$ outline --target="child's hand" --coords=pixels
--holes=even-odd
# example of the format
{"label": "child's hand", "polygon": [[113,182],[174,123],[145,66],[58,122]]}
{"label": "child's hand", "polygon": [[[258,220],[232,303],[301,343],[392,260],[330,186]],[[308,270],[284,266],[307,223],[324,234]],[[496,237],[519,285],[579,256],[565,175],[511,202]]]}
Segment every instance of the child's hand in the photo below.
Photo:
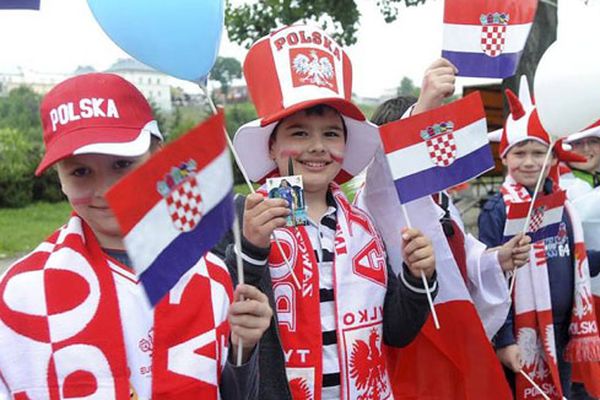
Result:
{"label": "child's hand", "polygon": [[[231,329],[231,336],[232,350],[234,357],[237,357],[238,345],[239,340],[242,340],[243,352],[242,360],[247,361],[253,349],[270,325],[273,313],[268,301],[268,297],[254,286],[243,284],[239,284],[234,293],[234,303],[229,307],[228,314],[228,319]],[[243,295],[244,300],[240,301]]]}
{"label": "child's hand", "polygon": [[443,99],[450,96],[454,93],[455,87],[455,76],[458,71],[456,67],[449,61],[443,58],[440,58],[430,65],[425,72],[423,79],[419,98],[413,110],[412,116],[414,115],[434,109],[442,105]]}
{"label": "child's hand", "polygon": [[433,247],[430,240],[421,233],[418,229],[410,228],[404,228],[402,232],[403,246],[403,258],[411,273],[414,277],[421,278],[421,272],[422,270],[427,278],[431,278],[435,270],[435,259]]}
{"label": "child's hand", "polygon": [[519,348],[517,344],[514,344],[498,349],[497,348],[496,353],[497,357],[503,365],[512,371],[517,373],[521,370],[522,366],[521,353]]}
{"label": "child's hand", "polygon": [[532,239],[528,236],[520,233],[500,247],[498,249],[498,260],[501,266],[502,270],[506,272],[511,271],[524,265],[529,261],[529,254],[531,246],[530,243]]}
{"label": "child's hand", "polygon": [[273,199],[265,198],[259,194],[251,194],[246,198],[243,220],[243,236],[252,244],[258,247],[267,248],[270,246],[270,237],[274,229],[286,226],[286,218],[290,212],[287,203],[284,199]]}

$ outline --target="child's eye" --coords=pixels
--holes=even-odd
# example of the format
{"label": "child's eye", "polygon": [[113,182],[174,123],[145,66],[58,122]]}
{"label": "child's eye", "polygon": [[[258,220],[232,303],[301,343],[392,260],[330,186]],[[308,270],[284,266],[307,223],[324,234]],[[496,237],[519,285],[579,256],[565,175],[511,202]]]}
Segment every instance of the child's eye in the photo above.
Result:
{"label": "child's eye", "polygon": [[305,131],[298,130],[300,131],[293,131],[291,134],[291,136],[303,137],[308,135],[309,134]]}
{"label": "child's eye", "polygon": [[91,170],[89,168],[85,167],[80,167],[76,168],[71,171],[71,175],[78,177],[82,177],[91,174]]}
{"label": "child's eye", "polygon": [[327,131],[323,134],[327,137],[341,137],[342,133],[339,131],[331,130],[333,131]]}
{"label": "child's eye", "polygon": [[132,160],[128,160],[122,159],[124,160],[118,160],[114,162],[113,167],[115,169],[126,169],[130,167],[134,164],[134,161]]}

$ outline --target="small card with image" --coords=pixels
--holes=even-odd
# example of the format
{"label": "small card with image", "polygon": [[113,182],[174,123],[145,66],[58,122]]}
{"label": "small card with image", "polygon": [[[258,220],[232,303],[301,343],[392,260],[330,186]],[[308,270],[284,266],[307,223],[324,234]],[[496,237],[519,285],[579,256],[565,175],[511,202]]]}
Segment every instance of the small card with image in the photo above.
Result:
{"label": "small card with image", "polygon": [[291,212],[287,219],[287,223],[286,226],[293,226],[308,225],[308,219],[304,197],[302,176],[298,175],[291,176],[287,176],[267,179],[268,198],[280,198],[284,199],[288,202]]}

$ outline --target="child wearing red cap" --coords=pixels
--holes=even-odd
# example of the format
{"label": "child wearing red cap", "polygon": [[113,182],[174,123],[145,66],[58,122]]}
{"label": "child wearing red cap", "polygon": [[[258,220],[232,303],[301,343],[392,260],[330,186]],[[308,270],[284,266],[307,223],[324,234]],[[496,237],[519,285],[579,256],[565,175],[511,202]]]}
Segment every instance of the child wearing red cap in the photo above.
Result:
{"label": "child wearing red cap", "polygon": [[[537,395],[536,391],[518,372],[523,369],[552,399],[570,398],[571,386],[571,364],[595,361],[600,357],[600,341],[590,289],[590,275],[597,275],[600,270],[600,253],[585,250],[581,224],[572,206],[566,201],[565,208],[558,235],[533,244],[530,262],[517,272],[513,307],[505,323],[496,336],[494,341],[500,361],[505,365],[509,381],[515,389],[517,400]],[[503,164],[507,167],[507,176],[500,192],[485,204],[479,218],[480,240],[490,246],[497,246],[502,244],[507,211],[511,204],[530,200],[540,174],[544,177],[539,196],[550,194],[559,189],[548,176],[551,166],[557,165],[557,157],[553,155],[549,164],[542,170],[543,162],[551,142],[548,134],[542,127],[534,105],[531,100],[527,81],[522,79],[519,98],[508,90],[507,96],[511,111],[505,124],[499,149]]]}
{"label": "child wearing red cap", "polygon": [[[248,301],[231,304],[234,297],[232,283],[221,260],[209,253],[199,261],[154,309],[150,307],[125,251],[118,223],[103,197],[107,189],[120,178],[148,159],[160,146],[162,137],[147,101],[134,86],[119,76],[108,74],[87,74],[68,79],[51,90],[42,101],[41,114],[46,152],[35,175],[54,165],[57,169],[62,188],[74,211],[67,222],[33,251],[10,267],[0,280],[0,398],[31,399],[66,398],[127,399],[256,398],[257,362],[251,351],[269,324],[272,313],[265,296],[249,284],[236,288],[235,299],[243,295]],[[243,339],[245,358],[250,361],[239,368],[227,363],[230,331],[233,343]],[[200,331],[192,321],[199,319],[217,317],[221,318],[210,332]],[[203,272],[207,269],[222,270],[221,278],[210,281]],[[176,306],[177,312],[165,312]]]}
{"label": "child wearing red cap", "polygon": [[[388,268],[384,246],[368,215],[350,203],[338,185],[366,168],[379,144],[377,128],[364,119],[364,115],[351,101],[351,65],[345,51],[320,29],[298,25],[284,28],[256,42],[250,50],[244,64],[244,72],[250,93],[260,118],[241,127],[236,134],[234,144],[242,164],[252,181],[261,182],[268,176],[302,175],[305,201],[310,221],[307,226],[285,227],[285,218],[289,212],[284,199],[265,199],[266,191],[264,187],[256,194],[237,199],[237,208],[243,223],[242,249],[236,249],[230,239],[221,245],[229,269],[234,274],[236,252],[243,258],[246,281],[260,288],[268,297],[276,312],[275,319],[260,343],[260,379],[259,398],[264,399],[393,399],[382,350],[383,343],[394,346],[404,346],[413,339],[427,318],[429,309],[420,275],[424,272],[434,296],[437,289],[433,251],[429,241],[416,229],[405,230],[397,243],[403,248],[405,265],[399,277]],[[279,245],[272,241],[273,235],[278,239]]]}

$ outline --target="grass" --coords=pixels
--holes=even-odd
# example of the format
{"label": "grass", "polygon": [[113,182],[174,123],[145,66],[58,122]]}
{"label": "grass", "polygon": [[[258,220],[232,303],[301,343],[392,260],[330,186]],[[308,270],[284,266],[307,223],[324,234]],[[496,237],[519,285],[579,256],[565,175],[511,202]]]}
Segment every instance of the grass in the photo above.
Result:
{"label": "grass", "polygon": [[[67,202],[53,203],[47,203],[42,202],[35,203],[23,208],[13,209],[0,209],[0,259],[15,257],[30,251],[59,227],[65,223],[71,211],[71,207]],[[234,189],[237,193],[248,194],[249,190],[246,185],[237,185]]]}
{"label": "grass", "polygon": [[[30,251],[60,226],[65,223],[71,211],[70,205],[66,202],[54,203],[47,203],[42,202],[35,203],[23,208],[13,209],[0,209],[0,259],[10,258],[15,257]],[[234,186],[235,192],[245,195],[249,194],[249,188],[244,184]],[[346,184],[342,188],[351,199],[353,194]]]}
{"label": "grass", "polygon": [[17,209],[0,209],[0,258],[6,258],[15,256],[30,251],[57,228],[65,222],[71,210],[70,205],[66,202],[59,203],[35,203],[26,207]]}

